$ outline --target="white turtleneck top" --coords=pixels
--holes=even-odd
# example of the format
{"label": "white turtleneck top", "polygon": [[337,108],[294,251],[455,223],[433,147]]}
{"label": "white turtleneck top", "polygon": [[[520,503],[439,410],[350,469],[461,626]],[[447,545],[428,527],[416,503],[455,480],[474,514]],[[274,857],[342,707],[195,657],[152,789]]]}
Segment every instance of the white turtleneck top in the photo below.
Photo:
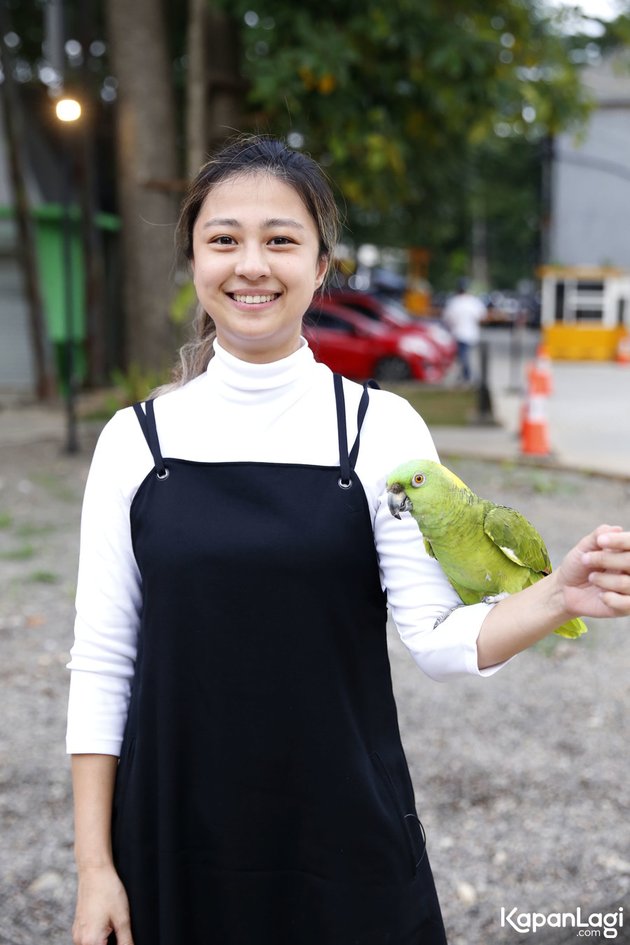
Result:
{"label": "white turtleneck top", "polygon": [[[90,468],[83,505],[74,645],[71,652],[67,752],[119,754],[133,677],[142,602],[141,577],[133,554],[130,527],[130,505],[140,485],[153,466],[153,460],[132,408],[119,411],[101,433]],[[306,342],[286,359],[267,364],[252,364],[232,356],[215,341],[215,354],[204,374],[155,400],[156,421],[162,456],[202,462],[264,462],[335,466],[340,462],[332,372],[315,360]],[[463,606],[436,561],[426,554],[417,525],[410,515],[396,521],[387,508],[385,486],[387,475],[399,464],[415,457],[438,458],[425,422],[406,401],[387,391],[370,391],[370,403],[362,429],[356,472],[367,496],[381,576],[392,616],[402,639],[423,671],[435,680],[463,674],[489,675],[499,666],[479,672],[475,642],[490,604]],[[349,447],[355,440],[361,386],[344,379]]]}

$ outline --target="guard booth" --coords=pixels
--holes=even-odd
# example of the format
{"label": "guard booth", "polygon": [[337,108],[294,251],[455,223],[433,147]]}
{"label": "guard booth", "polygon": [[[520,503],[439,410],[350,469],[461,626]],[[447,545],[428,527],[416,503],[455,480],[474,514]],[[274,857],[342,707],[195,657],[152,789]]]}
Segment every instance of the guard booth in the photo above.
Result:
{"label": "guard booth", "polygon": [[557,359],[590,360],[610,360],[616,358],[620,349],[630,334],[630,272],[610,267],[569,267],[547,266],[539,270],[542,286],[541,324],[544,343],[551,357]]}

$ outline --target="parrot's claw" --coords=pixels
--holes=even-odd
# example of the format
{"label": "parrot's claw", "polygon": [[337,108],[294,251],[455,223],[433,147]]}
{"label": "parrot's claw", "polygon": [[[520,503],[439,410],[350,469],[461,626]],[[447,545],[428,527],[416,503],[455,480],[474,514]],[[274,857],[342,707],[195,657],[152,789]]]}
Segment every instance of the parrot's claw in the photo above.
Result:
{"label": "parrot's claw", "polygon": [[456,610],[465,605],[462,603],[456,605],[450,609],[446,611],[439,617],[435,621],[433,629],[437,627],[448,617]]}
{"label": "parrot's claw", "polygon": [[496,603],[505,598],[509,596],[510,593],[504,592],[494,595],[489,595],[482,598],[482,602],[489,604]]}

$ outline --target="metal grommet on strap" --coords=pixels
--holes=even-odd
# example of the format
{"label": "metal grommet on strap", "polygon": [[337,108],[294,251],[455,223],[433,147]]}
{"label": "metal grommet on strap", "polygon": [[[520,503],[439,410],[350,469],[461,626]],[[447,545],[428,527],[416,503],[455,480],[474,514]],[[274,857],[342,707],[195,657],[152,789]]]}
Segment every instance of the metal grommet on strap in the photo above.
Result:
{"label": "metal grommet on strap", "polygon": [[169,477],[170,473],[168,468],[164,467],[156,472],[156,478],[161,481],[165,480]]}
{"label": "metal grommet on strap", "polygon": [[338,480],[338,486],[343,489],[349,489],[351,488],[353,484],[352,479],[344,480],[340,477]]}

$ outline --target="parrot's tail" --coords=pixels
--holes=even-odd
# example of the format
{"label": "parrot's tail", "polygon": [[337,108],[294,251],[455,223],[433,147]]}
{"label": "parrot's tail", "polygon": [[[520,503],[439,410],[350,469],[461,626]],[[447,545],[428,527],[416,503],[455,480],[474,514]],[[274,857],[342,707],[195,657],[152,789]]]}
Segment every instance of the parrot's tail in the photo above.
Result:
{"label": "parrot's tail", "polygon": [[557,634],[567,638],[573,639],[578,637],[587,632],[587,627],[583,620],[576,618],[559,627],[554,632]]}

